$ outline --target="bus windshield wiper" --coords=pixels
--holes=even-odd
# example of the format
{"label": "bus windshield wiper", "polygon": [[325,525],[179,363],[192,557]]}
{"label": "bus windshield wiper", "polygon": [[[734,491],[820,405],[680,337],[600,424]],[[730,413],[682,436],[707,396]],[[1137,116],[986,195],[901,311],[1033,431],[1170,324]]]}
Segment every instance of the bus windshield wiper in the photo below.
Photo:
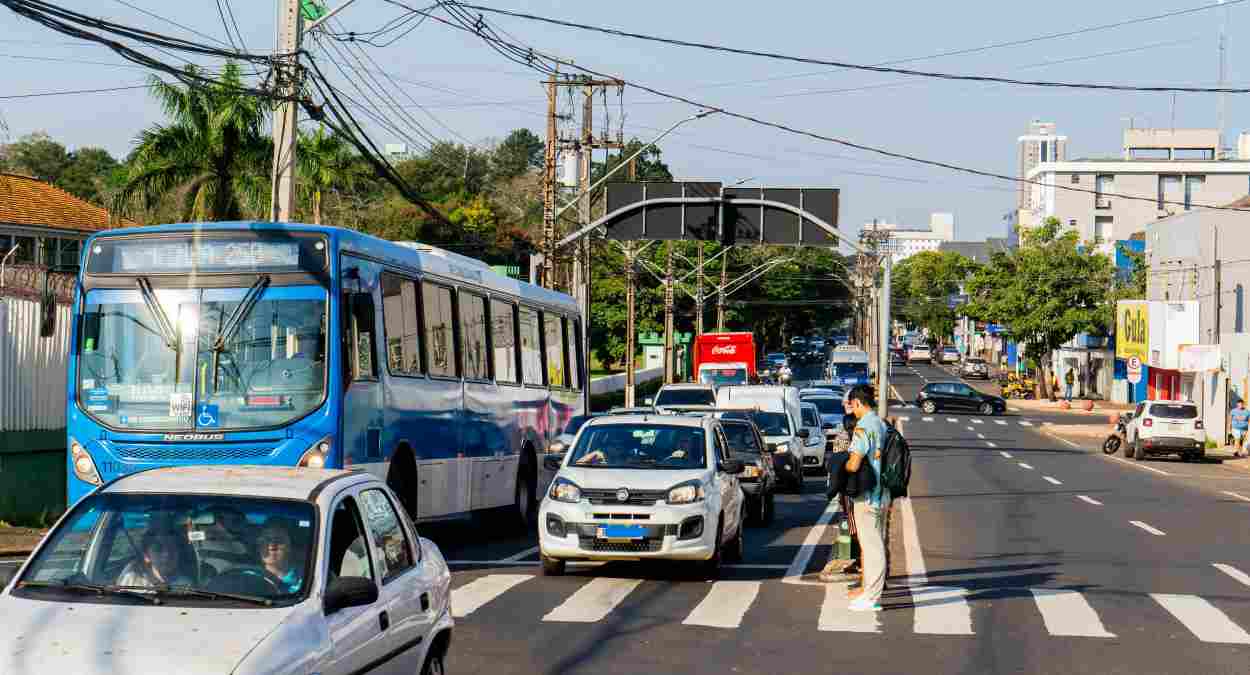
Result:
{"label": "bus windshield wiper", "polygon": [[213,599],[229,599],[268,607],[273,605],[272,599],[259,596],[211,591],[201,589],[188,586],[172,586],[170,587],[157,587],[158,591],[165,594]]}
{"label": "bus windshield wiper", "polygon": [[176,330],[161,306],[153,291],[149,280],[145,277],[137,277],[136,283],[146,306],[155,319],[161,335],[167,346],[175,352],[179,352],[179,342]]}
{"label": "bus windshield wiper", "polygon": [[249,289],[244,298],[231,314],[214,340],[212,349],[216,352],[224,351],[227,344],[242,324],[270,283],[270,277],[262,274]]}

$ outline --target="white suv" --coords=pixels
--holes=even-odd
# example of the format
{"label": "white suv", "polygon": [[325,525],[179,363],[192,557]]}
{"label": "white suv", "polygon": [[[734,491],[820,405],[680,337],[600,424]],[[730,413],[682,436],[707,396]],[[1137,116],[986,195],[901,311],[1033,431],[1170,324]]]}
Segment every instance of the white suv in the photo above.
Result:
{"label": "white suv", "polygon": [[698,561],[707,577],[717,576],[722,560],[741,559],[745,499],[737,476],[744,470],[741,461],[730,458],[729,447],[719,423],[712,415],[634,415],[609,415],[593,419],[582,426],[573,445],[563,458],[545,460],[558,471],[539,509],[539,542],[544,575],[562,575],[567,560],[631,560],[656,558]]}
{"label": "white suv", "polygon": [[1206,435],[1196,404],[1191,402],[1171,401],[1145,401],[1138,404],[1126,429],[1127,443],[1124,448],[1124,455],[1140,461],[1150,455],[1161,454],[1179,454],[1185,462],[1201,459],[1205,454]]}
{"label": "white suv", "polygon": [[747,412],[726,413],[736,416],[747,416],[756,423],[774,459],[774,468],[780,479],[794,491],[801,492],[803,484],[803,444],[810,434],[801,424],[800,396],[798,388],[787,386],[760,385],[756,386],[734,386],[722,387],[717,396],[718,406],[724,409],[751,410]]}
{"label": "white suv", "polygon": [[801,423],[803,428],[808,430],[808,436],[802,439],[802,462],[805,471],[812,470],[823,471],[825,464],[826,445],[827,441],[821,414],[819,409],[814,402],[803,401],[801,405]]}
{"label": "white suv", "polygon": [[919,361],[923,361],[932,364],[932,355],[929,346],[917,345],[912,347],[908,353],[907,359],[908,363]]}

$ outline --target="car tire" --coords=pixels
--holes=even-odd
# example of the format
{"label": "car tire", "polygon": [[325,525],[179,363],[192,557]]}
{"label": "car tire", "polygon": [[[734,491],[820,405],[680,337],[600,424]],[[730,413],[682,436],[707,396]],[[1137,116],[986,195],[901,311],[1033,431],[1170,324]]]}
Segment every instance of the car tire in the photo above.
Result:
{"label": "car tire", "polygon": [[445,675],[445,666],[443,649],[436,651],[432,649],[427,656],[420,672],[423,675]]}
{"label": "car tire", "polygon": [[519,464],[515,488],[513,511],[513,521],[515,525],[523,530],[531,529],[536,526],[539,506],[536,497],[535,481],[536,473],[532,462],[527,459],[528,455],[524,453]]}
{"label": "car tire", "polygon": [[730,562],[740,562],[743,558],[744,550],[743,529],[741,525],[743,514],[740,513],[739,521],[740,525],[736,534],[727,545],[723,555],[724,560]]}
{"label": "car tire", "polygon": [[979,411],[981,415],[987,416],[991,416],[995,414],[995,408],[990,402],[984,402],[979,407]]}
{"label": "car tire", "polygon": [[714,543],[714,550],[710,558],[704,561],[697,563],[699,577],[706,580],[714,580],[719,578],[721,568],[723,560],[723,554],[721,542],[723,530],[723,522],[718,522],[715,534]]}
{"label": "car tire", "polygon": [[1135,438],[1133,442],[1127,442],[1123,444],[1123,454],[1125,458],[1132,458],[1134,454],[1137,441]]}
{"label": "car tire", "polygon": [[1135,461],[1142,461],[1147,457],[1144,450],[1139,437],[1134,444],[1134,453],[1133,457]]}
{"label": "car tire", "polygon": [[543,576],[561,576],[565,573],[566,565],[565,560],[552,558],[540,554],[541,559],[542,571]]}
{"label": "car tire", "polygon": [[769,491],[763,501],[761,525],[771,525],[775,518],[775,491]]}
{"label": "car tire", "polygon": [[937,411],[938,407],[936,403],[931,400],[926,400],[920,406],[923,412],[927,414],[933,414]]}

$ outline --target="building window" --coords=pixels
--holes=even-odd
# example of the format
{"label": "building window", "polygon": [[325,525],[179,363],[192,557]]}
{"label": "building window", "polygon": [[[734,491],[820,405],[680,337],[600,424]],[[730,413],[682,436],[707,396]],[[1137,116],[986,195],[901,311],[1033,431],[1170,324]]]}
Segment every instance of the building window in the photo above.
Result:
{"label": "building window", "polygon": [[1186,176],[1184,180],[1184,210],[1190,210],[1194,198],[1198,196],[1205,181],[1205,176]]}
{"label": "building window", "polygon": [[1177,175],[1160,175],[1158,178],[1158,193],[1157,206],[1158,210],[1165,210],[1169,203],[1177,201],[1179,195],[1181,184],[1181,176]]}
{"label": "building window", "polygon": [[1173,152],[1173,159],[1180,160],[1215,160],[1215,148],[1176,148]]}
{"label": "building window", "polygon": [[1113,216],[1096,216],[1094,228],[1094,244],[1100,244],[1112,240],[1112,234]]}
{"label": "building window", "polygon": [[1073,173],[1070,178],[1071,184],[1080,184],[1081,180],[1080,175]]}
{"label": "building window", "polygon": [[1129,153],[1131,159],[1138,160],[1166,160],[1170,159],[1170,150],[1167,148],[1130,148]]}
{"label": "building window", "polygon": [[1078,226],[1077,224],[1077,220],[1073,219],[1069,219],[1069,226],[1072,230],[1076,230]]}

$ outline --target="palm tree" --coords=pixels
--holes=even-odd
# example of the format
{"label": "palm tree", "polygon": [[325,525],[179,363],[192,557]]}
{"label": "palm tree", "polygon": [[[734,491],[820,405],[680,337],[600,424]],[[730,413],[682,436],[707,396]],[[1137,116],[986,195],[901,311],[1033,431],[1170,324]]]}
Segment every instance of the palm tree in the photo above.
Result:
{"label": "palm tree", "polygon": [[322,127],[313,134],[301,134],[299,143],[297,168],[300,191],[310,198],[314,224],[322,225],[322,204],[323,192],[334,190],[352,190],[365,174],[359,157],[342,137],[337,134],[325,134]]}
{"label": "palm tree", "polygon": [[[242,75],[237,64],[227,63],[219,79],[211,84],[182,87],[151,77],[151,91],[171,120],[170,124],[153,126],[138,134],[125,183],[115,198],[114,208],[125,210],[136,205],[147,210],[170,195],[177,195],[180,220],[231,220],[262,211],[270,190],[270,160],[273,142],[262,133],[268,112],[265,101],[242,91]],[[188,66],[188,72],[199,73],[195,66]]]}

